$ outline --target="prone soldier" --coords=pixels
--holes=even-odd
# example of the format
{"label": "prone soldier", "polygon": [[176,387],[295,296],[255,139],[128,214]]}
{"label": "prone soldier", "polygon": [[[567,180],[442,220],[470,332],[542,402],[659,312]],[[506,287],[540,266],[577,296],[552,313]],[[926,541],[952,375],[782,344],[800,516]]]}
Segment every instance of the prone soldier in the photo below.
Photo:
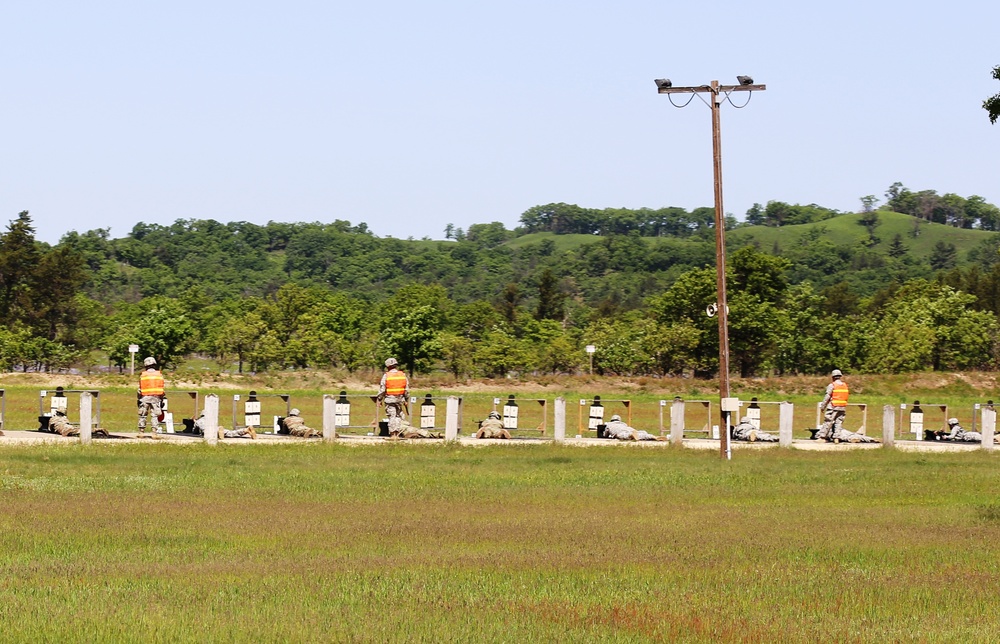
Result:
{"label": "prone soldier", "polygon": [[283,427],[291,436],[308,438],[313,437],[321,437],[322,433],[320,431],[307,426],[304,420],[301,416],[299,408],[293,408],[289,411],[289,415],[281,421]]}
{"label": "prone soldier", "polygon": [[753,425],[749,416],[745,416],[740,419],[740,423],[735,426],[733,430],[733,438],[736,440],[752,442],[760,441],[763,442],[778,442],[778,437],[766,432],[759,430]]}
{"label": "prone soldier", "polygon": [[655,436],[643,430],[637,430],[631,427],[621,419],[620,415],[614,414],[605,425],[604,431],[606,436],[618,440],[647,441],[663,441],[667,438],[663,436]]}
{"label": "prone soldier", "polygon": [[488,439],[492,438],[501,439],[510,439],[512,434],[504,427],[499,413],[495,411],[491,411],[487,419],[480,424],[480,428],[476,435],[476,439]]}

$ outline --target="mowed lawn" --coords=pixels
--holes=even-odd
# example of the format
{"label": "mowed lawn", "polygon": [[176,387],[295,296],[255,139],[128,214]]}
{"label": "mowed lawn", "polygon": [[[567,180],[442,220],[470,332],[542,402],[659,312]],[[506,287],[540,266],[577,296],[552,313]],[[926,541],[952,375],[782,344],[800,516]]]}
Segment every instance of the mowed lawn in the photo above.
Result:
{"label": "mowed lawn", "polygon": [[322,444],[201,446],[100,444],[85,446],[0,449],[0,641],[595,641],[999,641],[1000,457],[981,453],[917,454],[885,450],[827,453],[769,450],[738,451],[729,463],[708,452],[631,446],[586,448],[519,445],[479,448],[427,444],[356,446]]}

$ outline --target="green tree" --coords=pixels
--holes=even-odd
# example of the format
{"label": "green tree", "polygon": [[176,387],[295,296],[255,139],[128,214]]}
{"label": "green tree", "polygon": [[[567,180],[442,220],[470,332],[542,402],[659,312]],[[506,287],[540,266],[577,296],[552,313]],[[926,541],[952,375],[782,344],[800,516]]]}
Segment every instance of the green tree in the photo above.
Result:
{"label": "green tree", "polygon": [[[991,124],[994,124],[1000,116],[1000,93],[987,99],[983,103],[983,107],[988,113]],[[992,72],[993,79],[1000,80],[1000,66],[995,66]]]}
{"label": "green tree", "polygon": [[431,305],[426,304],[401,311],[393,318],[392,323],[382,328],[379,340],[380,350],[385,356],[395,356],[406,369],[415,373],[426,370],[432,360],[440,355],[441,347],[436,337],[440,329],[440,312]]}
{"label": "green tree", "polygon": [[897,258],[902,258],[909,252],[903,241],[901,233],[896,233],[891,241],[887,252],[890,257]]}
{"label": "green tree", "polygon": [[112,322],[116,331],[105,341],[105,348],[111,361],[119,367],[124,367],[129,361],[128,344],[139,344],[140,354],[155,357],[160,364],[170,365],[193,348],[197,340],[196,328],[181,305],[174,300],[166,298],[150,298],[116,315]]}
{"label": "green tree", "polygon": [[561,320],[564,314],[564,304],[565,296],[559,288],[558,279],[550,268],[545,268],[540,276],[538,284],[538,304],[535,313],[535,318],[540,320],[544,319]]}
{"label": "green tree", "polygon": [[957,251],[955,245],[951,243],[947,243],[940,239],[934,246],[929,259],[932,269],[938,270],[954,268],[957,262]]}

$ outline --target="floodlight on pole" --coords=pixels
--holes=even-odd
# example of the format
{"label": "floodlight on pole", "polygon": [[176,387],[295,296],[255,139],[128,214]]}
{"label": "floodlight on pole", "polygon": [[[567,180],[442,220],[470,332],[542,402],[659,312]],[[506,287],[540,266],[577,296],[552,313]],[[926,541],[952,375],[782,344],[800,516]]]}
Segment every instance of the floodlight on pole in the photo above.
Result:
{"label": "floodlight on pole", "polygon": [[[715,218],[717,273],[717,302],[708,308],[709,316],[716,314],[718,318],[719,332],[719,363],[720,397],[722,401],[730,400],[729,373],[728,309],[726,292],[725,231],[725,222],[722,185],[720,107],[725,100],[737,107],[746,106],[733,104],[730,95],[734,92],[750,92],[766,90],[766,85],[755,85],[752,76],[737,76],[738,85],[724,86],[713,80],[709,85],[680,87],[673,87],[669,80],[659,79],[655,81],[659,94],[693,94],[689,101],[680,105],[672,103],[675,107],[684,108],[696,95],[711,108],[712,116]],[[729,430],[729,418],[731,413],[723,402],[721,416],[720,451],[722,458],[731,459],[731,450]],[[710,93],[711,102],[703,100],[702,93]]]}

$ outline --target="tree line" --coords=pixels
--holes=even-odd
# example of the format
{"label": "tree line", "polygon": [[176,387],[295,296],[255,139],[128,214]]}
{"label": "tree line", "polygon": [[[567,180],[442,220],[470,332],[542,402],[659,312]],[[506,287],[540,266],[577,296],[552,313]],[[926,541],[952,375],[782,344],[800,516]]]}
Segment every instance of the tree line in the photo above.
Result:
{"label": "tree line", "polygon": [[[710,375],[717,367],[717,329],[704,308],[714,301],[714,243],[696,233],[646,238],[633,231],[596,237],[593,241],[560,251],[551,237],[517,247],[504,243],[519,234],[498,223],[477,224],[448,241],[381,239],[364,226],[347,222],[256,225],[185,219],[166,226],[140,223],[124,238],[112,240],[106,229],[69,233],[54,247],[36,241],[28,212],[23,212],[0,235],[0,369],[59,369],[105,359],[121,367],[127,366],[129,343],[171,365],[194,353],[215,360],[221,368],[255,371],[286,368],[369,369],[393,353],[412,371],[445,370],[460,378],[577,372],[586,366],[583,346],[595,343],[594,369],[601,373],[635,375]],[[819,373],[835,366],[860,371],[892,372],[925,369],[997,369],[997,317],[1000,313],[1000,236],[988,238],[960,269],[953,261],[935,268],[904,253],[880,253],[865,244],[837,247],[818,229],[787,249],[761,248],[751,240],[732,246],[729,279],[733,368],[746,376],[774,373]]]}

